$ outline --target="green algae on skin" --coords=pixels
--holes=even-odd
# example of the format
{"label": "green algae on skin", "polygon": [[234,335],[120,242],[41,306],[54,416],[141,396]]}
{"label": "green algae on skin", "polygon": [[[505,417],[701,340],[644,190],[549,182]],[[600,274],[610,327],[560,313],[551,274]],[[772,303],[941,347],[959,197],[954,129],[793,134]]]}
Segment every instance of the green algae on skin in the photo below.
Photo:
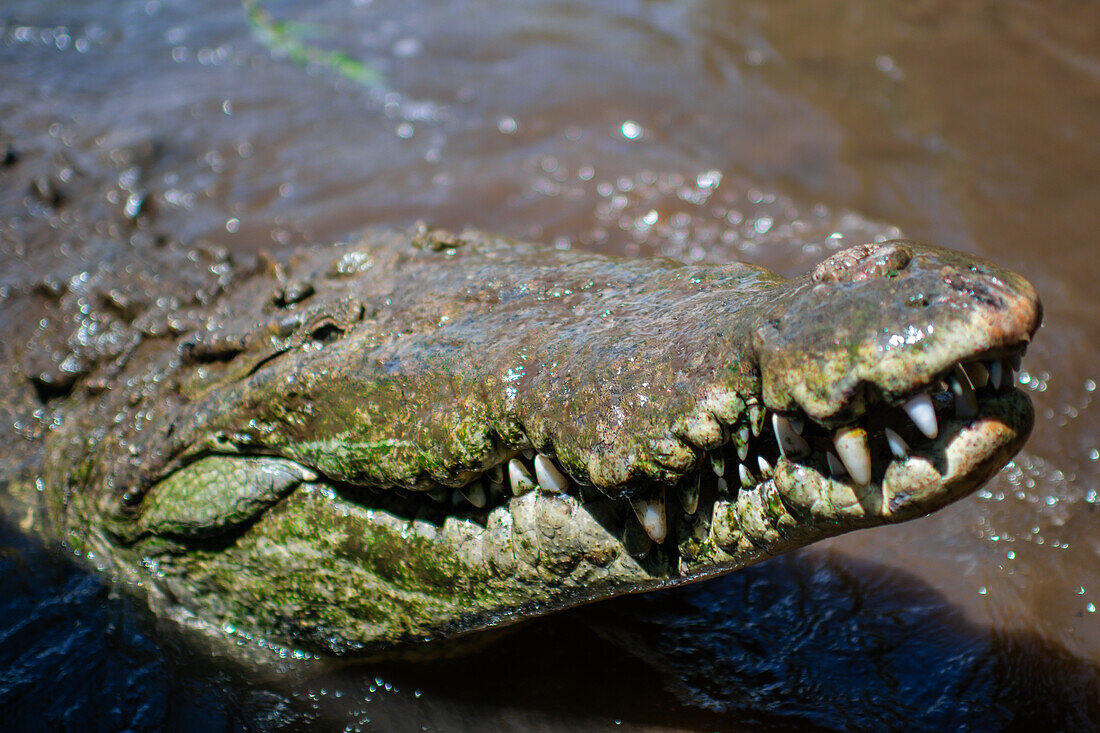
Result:
{"label": "green algae on skin", "polygon": [[[901,241],[850,247],[793,281],[745,264],[700,267],[667,260],[626,260],[548,249],[478,233],[370,232],[339,246],[301,248],[282,260],[219,268],[218,288],[172,315],[172,329],[140,328],[107,310],[92,314],[127,339],[128,349],[81,353],[89,367],[67,392],[50,397],[56,427],[42,437],[41,491],[23,492],[37,526],[95,554],[107,570],[140,583],[158,608],[173,607],[215,633],[228,627],[320,651],[376,653],[413,647],[616,595],[676,585],[724,573],[830,535],[923,515],[973,490],[1020,449],[1033,421],[1030,404],[1007,378],[1038,325],[1042,312],[1031,286],[1017,275],[948,250]],[[106,263],[62,306],[78,309],[134,274]],[[185,291],[211,276],[182,270],[162,286]],[[27,349],[73,343],[62,326]]]}

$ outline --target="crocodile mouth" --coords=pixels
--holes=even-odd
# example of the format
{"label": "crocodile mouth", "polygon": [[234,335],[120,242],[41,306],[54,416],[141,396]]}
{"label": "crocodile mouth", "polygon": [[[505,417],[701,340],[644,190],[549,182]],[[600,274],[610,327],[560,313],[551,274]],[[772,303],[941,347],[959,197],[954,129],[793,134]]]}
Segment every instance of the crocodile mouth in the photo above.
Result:
{"label": "crocodile mouth", "polygon": [[[954,363],[917,392],[892,401],[880,395],[866,400],[862,413],[848,423],[833,428],[802,413],[782,413],[769,409],[745,412],[737,424],[722,424],[722,443],[708,448],[691,445],[697,460],[674,484],[645,483],[599,488],[572,478],[550,454],[528,448],[507,453],[504,460],[478,473],[462,486],[418,489],[374,489],[348,485],[339,490],[355,502],[393,515],[439,525],[461,521],[487,529],[508,524],[513,502],[559,502],[569,513],[584,512],[614,537],[639,561],[661,553],[679,555],[678,546],[689,536],[723,546],[737,543],[715,511],[749,503],[758,506],[774,496],[785,512],[808,528],[841,530],[861,525],[897,521],[929,512],[973,490],[998,469],[1026,438],[1032,424],[1030,401],[1014,386],[1026,342]],[[787,491],[792,482],[811,483],[824,494],[836,489],[847,490],[860,504],[847,514],[834,502],[816,528],[804,521],[816,512],[812,501],[802,504]],[[909,486],[929,479],[912,470],[915,463],[934,469],[941,486]],[[678,557],[680,575],[690,574],[690,558]],[[751,543],[766,551],[773,549],[754,539]]]}

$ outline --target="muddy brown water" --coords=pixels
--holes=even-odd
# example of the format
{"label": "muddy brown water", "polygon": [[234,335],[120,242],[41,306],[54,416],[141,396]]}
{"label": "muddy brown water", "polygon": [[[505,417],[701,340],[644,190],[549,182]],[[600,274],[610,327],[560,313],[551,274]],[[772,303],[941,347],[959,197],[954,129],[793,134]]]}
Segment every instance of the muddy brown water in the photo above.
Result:
{"label": "muddy brown water", "polygon": [[171,622],[159,620],[55,549],[40,547],[6,524],[0,532],[0,705],[8,729],[488,730],[1009,729],[1092,729],[1100,725],[1100,409],[1096,408],[1100,330],[1100,6],[1093,2],[722,2],[711,0],[574,2],[333,0],[266,3],[273,18],[296,22],[310,43],[363,60],[384,74],[385,88],[369,88],[324,65],[302,67],[259,44],[237,3],[8,0],[0,12],[0,288],[20,288],[56,270],[89,237],[118,242],[160,236],[252,252],[338,238],[368,224],[473,226],[568,247],[709,261],[746,259],[793,275],[845,243],[899,233],[982,255],[1028,275],[1043,296],[1047,318],[1019,377],[1038,407],[1035,434],[1018,458],[982,491],[927,519],[835,539],[696,588],[606,603],[535,623],[461,659],[394,665],[294,663],[257,673],[205,652]]}

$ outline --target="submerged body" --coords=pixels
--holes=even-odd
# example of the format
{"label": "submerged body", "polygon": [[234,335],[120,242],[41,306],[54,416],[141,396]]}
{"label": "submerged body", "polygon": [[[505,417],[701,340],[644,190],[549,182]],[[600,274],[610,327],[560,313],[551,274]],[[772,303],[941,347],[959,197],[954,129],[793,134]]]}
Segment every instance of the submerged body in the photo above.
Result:
{"label": "submerged body", "polygon": [[7,328],[33,332],[4,346],[6,403],[25,438],[10,444],[8,493],[26,508],[25,526],[59,537],[109,571],[144,587],[155,607],[226,634],[234,631],[331,652],[378,651],[413,646],[615,595],[670,586],[720,574],[843,531],[921,516],[975,489],[1019,450],[1033,423],[1029,400],[1012,387],[1011,370],[1042,318],[1035,291],[1020,277],[958,253],[903,241],[864,245],[841,252],[794,281],[748,265],[690,266],[667,260],[624,260],[551,250],[474,233],[459,236],[421,229],[408,233],[371,232],[341,246],[301,249],[282,261],[263,259],[247,267],[198,252],[165,267],[162,252],[100,265],[62,283],[7,298],[1,315]]}

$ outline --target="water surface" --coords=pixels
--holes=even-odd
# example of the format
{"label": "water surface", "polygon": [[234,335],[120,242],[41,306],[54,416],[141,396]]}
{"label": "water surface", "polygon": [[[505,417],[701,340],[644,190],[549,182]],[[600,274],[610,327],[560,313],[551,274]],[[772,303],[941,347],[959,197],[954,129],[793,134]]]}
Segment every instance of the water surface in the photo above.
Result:
{"label": "water surface", "polygon": [[1035,434],[1016,461],[979,493],[925,520],[842,537],[695,588],[612,602],[534,623],[463,659],[418,664],[242,668],[198,646],[190,634],[148,613],[59,551],[34,545],[10,525],[0,530],[0,708],[14,729],[240,729],[461,730],[1024,729],[1037,722],[1053,729],[1089,729],[1100,722],[1100,538],[1100,418],[1096,398],[1100,295],[1100,6],[1087,2],[722,2],[718,0],[631,2],[337,0],[264,3],[273,18],[296,22],[315,47],[342,51],[382,72],[384,87],[365,86],[324,65],[301,67],[261,44],[235,3],[8,0],[0,12],[0,273],[0,287],[17,288],[58,268],[80,240],[165,237],[248,252],[337,239],[366,225],[474,226],[564,247],[717,262],[743,258],[794,275],[841,245],[901,233],[981,255],[1028,275],[1043,296],[1047,317],[1019,378],[1038,406]]}

